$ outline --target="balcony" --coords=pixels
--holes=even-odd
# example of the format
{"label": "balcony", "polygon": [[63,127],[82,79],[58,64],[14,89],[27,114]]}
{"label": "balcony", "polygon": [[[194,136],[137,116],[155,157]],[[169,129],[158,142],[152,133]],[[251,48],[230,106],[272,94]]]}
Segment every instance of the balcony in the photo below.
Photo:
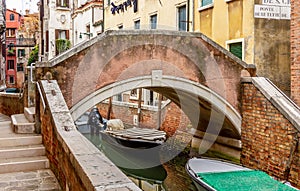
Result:
{"label": "balcony", "polygon": [[21,56],[22,57],[17,57],[17,63],[27,63],[27,59],[25,57]]}
{"label": "balcony", "polygon": [[8,47],[34,47],[36,44],[36,42],[34,38],[18,38],[14,39],[6,39],[7,48]]}

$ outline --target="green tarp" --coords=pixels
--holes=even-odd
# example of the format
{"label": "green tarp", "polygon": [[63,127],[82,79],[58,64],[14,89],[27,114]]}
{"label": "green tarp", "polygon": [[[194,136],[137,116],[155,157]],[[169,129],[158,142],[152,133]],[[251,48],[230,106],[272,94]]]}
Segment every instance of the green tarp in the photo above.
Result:
{"label": "green tarp", "polygon": [[219,191],[294,191],[296,190],[275,180],[267,174],[265,172],[253,170],[249,170],[247,171],[236,171],[228,172],[206,173],[198,173],[197,175],[205,182],[212,187]]}

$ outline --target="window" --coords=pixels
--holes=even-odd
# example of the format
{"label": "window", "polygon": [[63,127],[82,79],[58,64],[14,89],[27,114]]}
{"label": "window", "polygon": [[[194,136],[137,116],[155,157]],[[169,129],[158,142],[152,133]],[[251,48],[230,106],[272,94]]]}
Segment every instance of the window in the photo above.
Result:
{"label": "window", "polygon": [[213,0],[201,0],[201,7],[202,7],[213,4]]}
{"label": "window", "polygon": [[6,36],[10,37],[14,37],[15,35],[15,29],[7,29],[6,32]]}
{"label": "window", "polygon": [[7,70],[14,70],[14,60],[8,60],[7,63]]}
{"label": "window", "polygon": [[56,29],[55,31],[55,35],[56,41],[55,40],[56,55],[57,55],[65,51],[70,48],[71,45],[69,39],[68,41],[69,37],[69,31],[67,30],[60,30]]}
{"label": "window", "polygon": [[14,14],[10,14],[10,21],[14,21],[15,19],[14,18]]}
{"label": "window", "polygon": [[134,29],[140,29],[140,20],[136,20],[135,22],[134,20]]}
{"label": "window", "polygon": [[187,31],[187,22],[186,9],[186,5],[179,7],[178,10],[178,30],[181,31]]}
{"label": "window", "polygon": [[57,7],[69,7],[69,0],[56,0],[56,3]]}
{"label": "window", "polygon": [[130,93],[130,99],[138,99],[138,89],[133,89],[135,90],[131,90]]}
{"label": "window", "polygon": [[18,57],[24,57],[25,55],[25,49],[18,49]]}
{"label": "window", "polygon": [[244,60],[244,48],[243,50],[244,39],[236,39],[234,40],[226,41],[226,46],[229,51],[236,56],[241,59]]}
{"label": "window", "polygon": [[122,101],[122,93],[121,93],[119,94],[118,94],[114,96],[114,100],[118,101]]}
{"label": "window", "polygon": [[150,18],[150,29],[156,29],[157,27],[157,14],[153,15],[151,15]]}
{"label": "window", "polygon": [[20,71],[24,71],[23,67],[23,63],[18,63],[17,66],[17,71],[19,72]]}
{"label": "window", "polygon": [[68,39],[68,34],[67,36],[68,31],[64,30],[56,30],[56,39]]}
{"label": "window", "polygon": [[229,51],[239,58],[242,59],[242,54],[243,56],[242,51],[242,42],[239,42],[235,43],[229,44]]}
{"label": "window", "polygon": [[14,76],[9,76],[9,82],[10,84],[14,84]]}
{"label": "window", "polygon": [[90,33],[90,24],[89,24],[87,25],[86,26],[86,33]]}

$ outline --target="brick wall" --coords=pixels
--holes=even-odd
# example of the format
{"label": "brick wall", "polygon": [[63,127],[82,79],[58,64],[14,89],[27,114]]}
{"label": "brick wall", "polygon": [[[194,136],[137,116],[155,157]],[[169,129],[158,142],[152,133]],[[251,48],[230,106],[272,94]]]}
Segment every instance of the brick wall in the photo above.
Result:
{"label": "brick wall", "polygon": [[291,0],[291,97],[300,107],[300,39],[300,15],[298,14],[300,10],[300,1],[298,0]]}
{"label": "brick wall", "polygon": [[[293,134],[297,130],[272,104],[252,83],[243,83],[242,96],[242,109],[243,113],[242,116],[243,119],[242,124],[242,144],[241,163],[251,168],[262,170],[273,176],[282,180],[284,179],[284,175],[290,156],[292,146],[296,143],[293,138]],[[298,146],[291,164],[291,169],[288,181],[300,188],[300,151]]]}
{"label": "brick wall", "polygon": [[44,81],[41,86],[46,104],[46,108],[43,108],[39,94],[36,94],[37,106],[36,123],[40,125],[44,145],[46,149],[46,154],[50,162],[50,166],[57,178],[63,190],[77,191],[94,190],[109,190],[108,186],[112,190],[136,190],[136,185],[117,168],[107,157],[78,131],[77,131],[73,120],[67,107],[57,82],[53,81],[50,82]]}
{"label": "brick wall", "polygon": [[0,113],[10,116],[10,115],[22,113],[24,112],[24,100],[22,96],[20,99],[19,94],[5,93],[0,93]]}
{"label": "brick wall", "polygon": [[66,151],[63,147],[63,141],[59,141],[61,139],[55,131],[55,125],[52,118],[51,112],[47,109],[40,117],[41,121],[41,133],[43,136],[43,144],[45,145],[46,149],[47,156],[50,162],[50,167],[56,176],[63,190],[66,190],[67,184],[70,190],[87,190],[78,176],[76,171],[70,160],[71,158],[70,153]]}
{"label": "brick wall", "polygon": [[[168,136],[172,136],[178,128],[183,129],[187,127],[190,123],[189,119],[188,118],[175,103],[172,102],[166,106],[162,111],[162,124],[160,128],[160,129],[166,131]],[[129,124],[133,124],[133,115],[137,115],[137,108],[125,106],[121,106],[117,105],[114,104],[112,108],[111,117],[112,119],[116,118],[120,119],[125,123]],[[157,128],[157,111],[152,110],[142,109],[141,122],[142,123],[140,123],[142,127],[153,128]],[[102,116],[105,118],[107,117],[108,105],[109,104],[103,103],[98,105],[99,110]]]}

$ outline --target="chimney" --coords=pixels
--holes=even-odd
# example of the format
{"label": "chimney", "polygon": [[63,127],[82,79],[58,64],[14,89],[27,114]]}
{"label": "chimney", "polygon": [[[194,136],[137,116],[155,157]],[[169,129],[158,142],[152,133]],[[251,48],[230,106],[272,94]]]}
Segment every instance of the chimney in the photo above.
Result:
{"label": "chimney", "polygon": [[30,14],[29,13],[29,9],[26,9],[25,12],[26,15]]}
{"label": "chimney", "polygon": [[13,8],[13,11],[16,12],[16,8]]}

